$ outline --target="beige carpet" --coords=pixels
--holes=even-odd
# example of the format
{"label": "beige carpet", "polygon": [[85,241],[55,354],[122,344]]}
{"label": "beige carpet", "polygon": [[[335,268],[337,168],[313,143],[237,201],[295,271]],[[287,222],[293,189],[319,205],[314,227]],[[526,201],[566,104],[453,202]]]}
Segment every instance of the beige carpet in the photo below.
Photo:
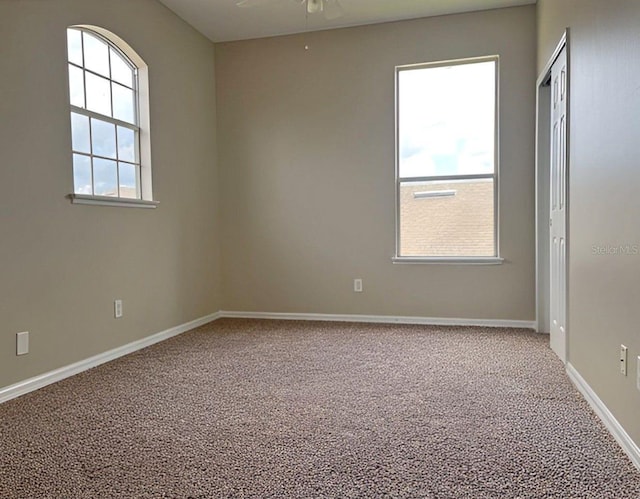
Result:
{"label": "beige carpet", "polygon": [[548,337],[520,330],[242,320],[220,320],[183,335],[4,404],[0,406],[0,498],[151,498],[286,497],[563,498],[640,498],[640,473],[635,469],[566,378],[561,365],[547,347]]}

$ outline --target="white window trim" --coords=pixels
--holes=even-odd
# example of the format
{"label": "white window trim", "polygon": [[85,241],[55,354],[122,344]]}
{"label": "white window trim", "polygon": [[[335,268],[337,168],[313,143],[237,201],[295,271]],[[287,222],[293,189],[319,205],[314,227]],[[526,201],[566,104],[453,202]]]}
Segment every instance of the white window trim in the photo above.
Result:
{"label": "white window trim", "polygon": [[[500,137],[499,132],[500,118],[500,93],[499,89],[500,61],[499,55],[486,56],[397,66],[395,68],[395,207],[395,254],[391,259],[393,264],[462,264],[485,265],[498,265],[504,263],[505,259],[501,257],[500,246],[500,153]],[[470,64],[470,63],[495,61],[495,109],[494,132],[494,172],[490,174],[476,175],[461,175],[430,177],[413,177],[401,178],[399,171],[399,96],[399,75],[402,70]],[[453,256],[449,257],[435,256],[404,256],[399,254],[400,248],[400,187],[402,182],[437,180],[461,180],[475,178],[494,178],[494,239],[495,255],[478,257],[472,256]]]}
{"label": "white window trim", "polygon": [[155,201],[140,199],[123,198],[119,197],[76,194],[70,194],[69,197],[71,200],[72,204],[97,205],[104,206],[130,207],[135,208],[142,208],[155,209],[160,202]]}
{"label": "white window trim", "polygon": [[[84,29],[101,36],[129,59],[137,69],[137,81],[136,85],[137,101],[137,125],[139,133],[140,188],[141,199],[75,194],[72,183],[71,192],[68,196],[73,204],[86,204],[108,206],[147,208],[154,208],[160,203],[153,199],[150,132],[149,79],[148,65],[127,42],[113,33],[99,26],[79,24],[68,26],[68,28]],[[68,102],[71,102],[69,92],[69,77],[67,72],[67,93]],[[70,105],[70,111],[74,111],[74,106]],[[85,115],[87,110],[82,110]]]}
{"label": "white window trim", "polygon": [[504,263],[506,259],[499,257],[410,257],[394,256],[391,261],[395,264],[449,264],[472,265],[499,265]]}

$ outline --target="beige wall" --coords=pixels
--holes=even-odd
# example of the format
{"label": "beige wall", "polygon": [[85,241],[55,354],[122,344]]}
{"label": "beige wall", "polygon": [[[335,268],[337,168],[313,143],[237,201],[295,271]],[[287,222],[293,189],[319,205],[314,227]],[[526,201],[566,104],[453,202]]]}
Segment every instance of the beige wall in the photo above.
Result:
{"label": "beige wall", "polygon": [[[216,45],[219,156],[222,186],[223,246],[223,308],[227,310],[395,315],[534,320],[534,156],[535,6],[490,11]],[[398,65],[487,55],[500,54],[501,246],[504,266],[420,265],[394,265],[391,261],[395,248],[394,153],[394,67]],[[364,279],[364,293],[353,294],[351,281],[358,276]]]}
{"label": "beige wall", "polygon": [[[220,309],[219,248],[217,213],[217,182],[215,133],[214,46],[155,0],[1,0],[0,9],[0,249],[0,387],[57,368],[216,311]],[[103,26],[128,41],[149,65],[154,194],[161,204],[157,210],[71,205],[66,196],[72,189],[69,116],[66,69],[66,26],[79,23]],[[15,333],[26,330],[31,332],[31,354],[19,357],[15,356]],[[124,319],[113,320],[113,299],[124,299]]]}
{"label": "beige wall", "polygon": [[[640,2],[628,0],[539,0],[538,21],[539,44],[538,69],[542,70],[566,26],[570,27],[570,123],[569,336],[569,360],[605,403],[636,443],[640,446],[640,393],[635,387],[636,360],[640,352],[640,254],[625,255],[615,254],[611,247],[640,245],[640,211],[638,151],[638,135],[640,131]],[[618,356],[621,342],[628,346],[630,372],[626,378],[619,374]]]}

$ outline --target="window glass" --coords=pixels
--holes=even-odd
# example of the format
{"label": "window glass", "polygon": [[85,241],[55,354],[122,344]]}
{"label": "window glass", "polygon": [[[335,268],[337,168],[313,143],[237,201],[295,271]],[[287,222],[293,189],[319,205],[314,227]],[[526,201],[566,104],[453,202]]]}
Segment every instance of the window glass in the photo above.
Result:
{"label": "window glass", "polygon": [[398,142],[397,146],[398,232],[398,257],[497,257],[496,222],[497,177],[495,160],[496,100],[497,57],[477,60],[403,67],[397,68],[397,104]]}
{"label": "window glass", "polygon": [[70,101],[72,105],[83,108],[85,107],[84,78],[83,70],[70,64],[69,68]]}
{"label": "window glass", "polygon": [[71,110],[71,130],[73,161],[73,182],[75,194],[82,194],[141,199],[140,131],[138,121],[137,71],[134,65],[125,57],[121,51],[100,35],[84,28],[68,28],[67,33],[69,81],[69,91]]}
{"label": "window glass", "polygon": [[113,117],[120,120],[130,123],[135,123],[135,114],[134,91],[116,83],[112,83],[113,109]]}
{"label": "window glass", "polygon": [[91,121],[92,143],[93,146],[92,151],[94,155],[117,159],[116,150],[116,134],[115,125],[104,121],[93,118]]}
{"label": "window glass", "polygon": [[132,89],[134,80],[134,72],[130,66],[126,63],[118,53],[111,48],[110,50],[111,70],[111,76],[113,80]]}
{"label": "window glass", "polygon": [[135,135],[133,130],[124,127],[118,126],[117,129],[118,158],[124,161],[135,162],[136,158],[135,149]]}
{"label": "window glass", "polygon": [[80,30],[76,30],[69,29],[67,32],[68,54],[68,60],[73,63],[79,66],[83,66],[82,43],[82,36]]}
{"label": "window glass", "polygon": [[119,185],[120,197],[133,198],[137,198],[137,187],[138,183],[137,178],[137,170],[134,164],[120,162],[119,165]]}
{"label": "window glass", "polygon": [[110,76],[109,52],[107,44],[95,36],[86,32],[83,33],[84,59],[85,68],[93,72],[95,72],[107,78],[111,77]]}
{"label": "window glass", "polygon": [[494,252],[494,184],[492,179],[416,182],[402,182],[400,187],[401,209],[401,255],[412,257],[430,256],[437,257],[461,257],[492,256]]}
{"label": "window glass", "polygon": [[93,182],[92,177],[91,158],[88,156],[77,154],[73,154],[74,193],[90,195],[94,193],[92,188]]}
{"label": "window glass", "polygon": [[87,105],[87,109],[106,116],[111,116],[111,101],[110,84],[108,79],[98,76],[88,72],[85,72],[86,89]]}
{"label": "window glass", "polygon": [[71,113],[72,131],[72,149],[76,152],[91,153],[91,143],[89,127],[89,117],[75,113]]}
{"label": "window glass", "polygon": [[118,181],[117,162],[94,157],[93,159],[94,191],[95,195],[106,196],[118,196]]}

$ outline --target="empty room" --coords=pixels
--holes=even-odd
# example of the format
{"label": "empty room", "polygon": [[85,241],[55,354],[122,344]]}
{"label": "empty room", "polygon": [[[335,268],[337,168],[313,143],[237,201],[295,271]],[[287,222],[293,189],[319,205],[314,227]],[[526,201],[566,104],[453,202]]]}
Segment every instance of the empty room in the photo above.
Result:
{"label": "empty room", "polygon": [[640,498],[640,171],[637,150],[640,123],[640,2],[633,0],[0,0],[0,498],[414,497],[419,498]]}

